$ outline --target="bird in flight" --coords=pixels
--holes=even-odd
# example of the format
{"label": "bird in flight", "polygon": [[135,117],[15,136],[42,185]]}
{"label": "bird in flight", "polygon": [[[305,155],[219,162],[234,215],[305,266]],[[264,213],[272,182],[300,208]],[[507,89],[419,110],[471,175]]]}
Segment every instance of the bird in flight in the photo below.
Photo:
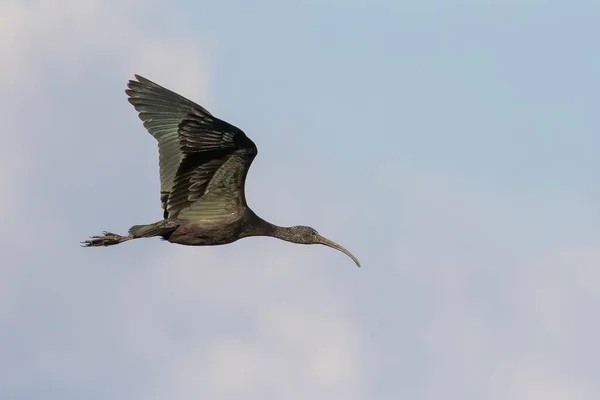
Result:
{"label": "bird in flight", "polygon": [[340,245],[322,236],[313,228],[305,226],[281,227],[270,223],[257,216],[247,205],[245,195],[245,180],[251,164],[257,154],[257,146],[240,129],[214,116],[201,106],[139,75],[135,75],[136,80],[130,80],[126,92],[129,101],[138,112],[144,126],[158,142],[161,195],[163,219],[157,222],[145,225],[136,225],[130,228],[127,237],[106,231],[101,236],[93,236],[81,244],[85,247],[114,245],[134,239],[153,237],[159,237],[172,243],[194,246],[227,244],[249,236],[269,236],[298,244],[321,244],[338,250],[346,254],[360,267],[359,261],[347,250]]}

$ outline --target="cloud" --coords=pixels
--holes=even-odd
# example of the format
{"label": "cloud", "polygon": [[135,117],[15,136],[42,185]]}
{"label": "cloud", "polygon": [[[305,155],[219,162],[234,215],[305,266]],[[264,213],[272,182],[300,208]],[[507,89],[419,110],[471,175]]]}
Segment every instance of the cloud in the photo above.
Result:
{"label": "cloud", "polygon": [[498,398],[524,399],[537,399],[542,398],[552,400],[572,399],[579,400],[595,398],[597,394],[590,390],[575,378],[570,378],[566,376],[565,371],[551,367],[544,363],[540,363],[535,361],[520,360],[511,371],[507,380],[508,384],[502,391],[503,397],[498,396]]}
{"label": "cloud", "polygon": [[[152,398],[162,398],[167,395],[183,399],[200,397],[223,398],[239,398],[242,394],[248,398],[305,398],[309,393],[320,398],[343,397],[351,399],[363,398],[365,372],[363,366],[368,341],[341,301],[341,294],[313,276],[302,273],[304,265],[294,260],[279,265],[285,254],[260,254],[251,249],[246,256],[242,250],[230,249],[227,253],[208,248],[191,249],[174,246],[159,259],[146,267],[151,271],[141,283],[138,276],[125,289],[123,303],[128,304],[120,318],[137,326],[126,339],[138,344],[139,356],[145,358],[157,353],[156,344],[160,342],[164,375],[152,392],[143,395]],[[166,325],[164,318],[168,313],[175,314]],[[144,345],[139,342],[144,336],[149,340]],[[140,313],[140,309],[153,310],[148,313]]]}
{"label": "cloud", "polygon": [[78,249],[81,234],[146,222],[137,218],[159,218],[155,143],[124,131],[133,126],[144,132],[122,93],[125,81],[135,71],[205,104],[210,81],[205,38],[159,29],[141,18],[147,3],[129,0],[115,2],[58,0],[53,2],[3,2],[0,6],[0,49],[6,70],[2,77],[3,145],[0,149],[0,215],[4,228],[0,233],[3,261],[0,265],[0,325],[3,381],[0,385],[1,398],[165,398],[356,399],[409,397],[422,399],[457,398],[473,399],[598,398],[596,342],[600,327],[593,315],[600,302],[598,287],[599,244],[595,236],[594,206],[574,192],[543,193],[512,188],[374,158],[341,183],[348,192],[328,195],[333,177],[322,171],[327,165],[284,165],[292,177],[312,176],[315,182],[301,188],[286,175],[251,172],[252,203],[270,219],[281,224],[307,223],[356,252],[365,267],[358,271],[345,256],[323,247],[294,245],[270,239],[254,238],[215,248],[187,248],[154,240],[141,240],[106,249]]}
{"label": "cloud", "polygon": [[[575,220],[588,221],[594,207],[583,198],[527,192],[513,193],[499,187],[478,187],[437,172],[413,170],[400,175],[402,184],[390,188],[387,178],[380,182],[392,192],[402,190],[402,201],[408,211],[403,221],[411,233],[396,237],[391,251],[402,279],[419,286],[427,303],[420,304],[422,324],[414,329],[427,361],[422,384],[417,390],[418,398],[437,399],[449,393],[461,398],[519,399],[542,398],[562,399],[571,398],[583,399],[598,397],[600,390],[588,374],[600,355],[592,344],[600,332],[600,324],[588,316],[600,303],[599,288],[600,242],[593,240],[582,241],[578,230],[571,228]],[[408,167],[398,166],[398,170],[408,171]],[[571,236],[564,232],[578,233]]]}
{"label": "cloud", "polygon": [[48,78],[46,71],[53,66],[60,68],[61,73],[91,79],[94,63],[99,58],[112,59],[111,68],[119,70],[129,76],[133,71],[157,80],[168,80],[171,84],[180,86],[185,94],[194,94],[196,98],[206,95],[207,73],[206,44],[164,31],[159,33],[149,27],[143,26],[136,17],[143,14],[147,3],[137,0],[127,0],[111,3],[112,7],[106,7],[106,2],[95,0],[84,0],[76,2],[69,0],[23,2],[16,0],[9,0],[0,4],[0,51],[5,69],[0,79],[0,86],[14,90],[35,90],[42,81]]}
{"label": "cloud", "polygon": [[[71,126],[57,126],[61,111],[54,113],[53,94],[47,89],[58,73],[66,85],[80,86],[80,81],[106,79],[96,74],[98,65],[109,66],[129,77],[134,71],[203,103],[207,102],[208,72],[204,42],[156,31],[135,22],[141,2],[126,0],[105,8],[103,1],[59,2],[3,2],[0,11],[0,50],[8,68],[0,79],[1,88],[16,98],[36,95],[36,106],[45,108],[47,124],[32,133],[44,143],[52,134],[52,148],[26,145],[16,140],[1,162],[0,183],[3,192],[12,195],[1,200],[3,221],[21,226],[23,240],[30,228],[17,224],[24,214],[35,223],[35,237],[44,242],[36,246],[37,256],[27,251],[30,245],[23,242],[1,269],[3,305],[0,309],[0,320],[22,335],[10,337],[13,366],[9,382],[0,386],[1,398],[36,392],[40,388],[28,386],[30,380],[57,388],[70,386],[75,397],[85,387],[105,386],[106,391],[118,390],[118,384],[106,388],[105,381],[122,382],[134,369],[140,378],[126,381],[132,393],[143,393],[145,398],[237,398],[245,394],[260,399],[322,397],[362,398],[364,382],[361,364],[366,338],[341,301],[341,292],[331,289],[318,271],[310,276],[302,272],[306,258],[289,261],[288,247],[278,246],[273,254],[250,251],[256,267],[246,266],[248,257],[232,248],[225,252],[215,249],[190,249],[158,242],[139,244],[154,249],[140,255],[138,244],[112,252],[108,249],[78,251],[76,242],[65,245],[65,239],[72,240],[76,208],[64,213],[60,208],[74,206],[64,196],[48,201],[55,194],[47,193],[42,203],[33,195],[39,186],[44,151],[62,155],[60,144],[69,141]],[[72,193],[76,181],[87,187],[84,171],[72,170],[77,160],[71,160],[68,172],[72,185],[54,184]],[[15,107],[10,130],[21,131],[26,107]],[[63,95],[64,100],[77,125],[78,102]],[[114,189],[127,185],[121,174],[115,174]],[[92,162],[86,174],[100,175]],[[115,263],[125,268],[109,272]],[[36,321],[28,322],[21,316],[30,315]],[[29,329],[39,323],[43,328]],[[128,253],[135,261],[127,262]]]}

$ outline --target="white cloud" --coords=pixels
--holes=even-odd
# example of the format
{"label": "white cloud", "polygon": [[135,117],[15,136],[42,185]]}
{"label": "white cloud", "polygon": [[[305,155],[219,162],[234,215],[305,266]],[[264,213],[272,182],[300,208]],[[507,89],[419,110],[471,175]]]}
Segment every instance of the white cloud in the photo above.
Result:
{"label": "white cloud", "polygon": [[152,30],[137,23],[135,17],[142,12],[147,3],[137,0],[127,0],[116,2],[105,2],[97,0],[47,0],[26,2],[10,0],[0,3],[0,51],[5,69],[0,77],[0,85],[14,90],[27,88],[33,91],[42,80],[47,78],[45,72],[52,65],[59,67],[62,73],[94,80],[90,74],[94,61],[101,57],[112,59],[113,67],[130,77],[132,73],[139,73],[159,82],[168,82],[172,85],[179,86],[184,94],[193,94],[195,98],[201,100],[206,93],[207,75],[206,44],[194,39],[162,32],[158,35]]}
{"label": "white cloud", "polygon": [[[192,250],[172,245],[160,248],[164,252],[119,287],[116,299],[107,304],[89,303],[117,339],[115,344],[124,349],[123,360],[140,360],[158,373],[145,398],[225,398],[251,393],[257,398],[306,398],[360,398],[362,387],[360,360],[364,342],[359,328],[345,312],[339,301],[339,293],[328,288],[315,276],[309,278],[298,262],[278,265],[286,256],[269,254],[255,255],[260,267],[239,267],[246,261],[231,248],[225,253],[209,248]],[[135,23],[134,16],[142,2],[128,0],[114,3],[109,7],[99,0],[76,1],[59,0],[31,2],[9,1],[0,5],[0,50],[8,69],[0,78],[0,86],[12,93],[41,91],[49,69],[56,68],[73,79],[92,79],[94,59],[103,58],[103,65],[112,65],[126,74],[139,73],[198,101],[206,102],[207,74],[205,45],[194,38],[156,34]],[[88,364],[86,360],[96,360],[99,376],[106,373],[102,349],[87,350],[83,359],[58,337],[37,338],[33,334],[32,353],[22,360],[32,373],[42,374],[56,382],[82,381],[93,382],[94,369],[77,367]],[[33,189],[26,184],[34,179],[26,167],[38,168],[34,149],[29,155],[14,153],[11,159],[21,161],[20,175],[2,174],[0,180],[4,193],[14,193],[10,204],[1,204],[11,211],[12,220],[23,198]],[[12,306],[5,307],[0,314],[8,318],[16,308],[27,309],[28,300],[17,292],[3,291],[11,296]],[[3,282],[15,287],[27,287],[24,274],[15,273],[9,276],[6,267],[2,272]],[[49,238],[57,231],[56,221],[38,221],[36,233]],[[83,337],[94,335],[76,324]],[[109,313],[117,302],[121,305],[116,314]],[[237,328],[227,333],[226,326],[235,323]],[[56,274],[66,274],[58,264]],[[204,326],[209,319],[217,326]],[[138,261],[141,265],[147,257],[139,256]],[[37,296],[48,295],[44,288]],[[38,213],[45,213],[40,203]],[[187,329],[197,334],[186,335]],[[219,257],[210,256],[218,251]]]}
{"label": "white cloud", "polygon": [[[401,175],[399,180],[409,214],[403,221],[412,233],[395,239],[398,244],[390,250],[399,265],[404,278],[418,282],[432,303],[422,305],[426,323],[417,330],[427,358],[427,369],[419,398],[436,399],[452,393],[455,398],[522,399],[591,399],[600,396],[600,388],[584,377],[600,355],[594,343],[600,331],[600,324],[591,317],[600,305],[599,287],[600,243],[596,241],[582,242],[577,236],[570,239],[560,236],[580,216],[592,215],[593,207],[582,199],[550,197],[546,194],[514,193],[498,190],[478,190],[452,177],[422,171]],[[386,186],[392,181],[383,178],[382,184]],[[545,231],[548,223],[554,231]]]}
{"label": "white cloud", "polygon": [[[276,264],[286,255],[263,255],[251,250],[250,255],[261,264],[253,266],[241,252],[235,252],[224,260],[219,251],[208,248],[189,249],[175,246],[151,266],[148,280],[127,286],[126,303],[145,302],[153,312],[141,318],[137,311],[142,304],[133,307],[120,318],[129,321],[136,320],[137,330],[128,340],[138,342],[141,332],[153,332],[144,351],[148,352],[144,357],[155,351],[153,344],[160,343],[168,350],[178,334],[164,324],[164,315],[178,309],[179,318],[185,318],[185,328],[197,333],[178,339],[186,351],[171,350],[165,355],[166,375],[157,394],[147,393],[150,398],[160,398],[167,394],[183,399],[200,397],[223,398],[238,398],[241,394],[250,398],[275,399],[284,396],[291,399],[305,398],[308,392],[314,398],[344,397],[350,399],[364,398],[363,361],[368,344],[362,330],[348,314],[341,302],[341,294],[306,272],[298,262],[292,261],[284,266]],[[161,296],[147,304],[147,298]],[[158,286],[162,292],[155,293]]]}
{"label": "white cloud", "polygon": [[[137,398],[272,398],[351,399],[374,398],[377,382],[395,379],[396,372],[376,368],[386,359],[403,359],[414,350],[407,364],[424,368],[415,385],[420,398],[510,398],[585,399],[599,397],[596,382],[583,376],[600,354],[593,346],[600,331],[594,316],[599,304],[598,275],[600,258],[598,242],[586,243],[547,233],[568,226],[573,211],[587,208],[577,200],[525,194],[416,170],[393,163],[380,173],[381,183],[360,182],[361,195],[342,204],[315,196],[326,180],[316,183],[308,195],[321,209],[313,214],[317,230],[355,251],[354,247],[338,237],[343,233],[361,235],[365,268],[358,273],[350,260],[335,252],[340,266],[355,276],[370,303],[355,315],[347,287],[340,287],[320,257],[334,252],[255,238],[218,248],[186,248],[154,241],[146,247],[138,242],[79,254],[76,247],[52,248],[73,227],[59,218],[74,210],[52,210],[37,191],[34,173],[46,167],[37,159],[45,149],[31,147],[18,135],[33,106],[20,98],[2,129],[3,143],[0,153],[0,213],[5,228],[1,234],[3,254],[18,255],[0,266],[0,324],[12,336],[4,345],[14,351],[10,373],[18,394],[31,386],[31,380],[69,387],[76,383],[108,390],[122,371],[139,371],[140,376],[123,378]],[[128,79],[134,71],[204,103],[207,96],[206,42],[195,37],[155,32],[135,21],[141,1],[112,2],[63,0],[22,2],[14,0],[0,3],[0,50],[5,68],[0,80],[3,92],[17,98],[44,90],[43,81],[59,77],[73,81],[94,78],[94,61],[100,58]],[[266,202],[257,188],[256,204],[268,204],[270,216],[296,223],[294,215],[305,211],[292,197],[276,193]],[[410,324],[397,311],[401,291],[413,285],[423,289],[412,305],[420,316]],[[405,330],[418,337],[416,350],[384,333],[389,329]],[[360,211],[360,223],[375,228],[369,232],[349,217]],[[374,314],[383,325],[367,326]],[[395,291],[380,289],[391,280]],[[40,92],[36,99],[52,97],[52,93]],[[372,352],[382,358],[370,364]]]}
{"label": "white cloud", "polygon": [[524,360],[520,360],[512,369],[507,380],[508,384],[503,389],[504,394],[501,398],[508,398],[518,400],[532,400],[537,399],[560,400],[584,400],[597,398],[598,393],[593,393],[574,378],[567,376],[563,370],[553,368],[544,363],[540,363],[538,359],[531,362]]}

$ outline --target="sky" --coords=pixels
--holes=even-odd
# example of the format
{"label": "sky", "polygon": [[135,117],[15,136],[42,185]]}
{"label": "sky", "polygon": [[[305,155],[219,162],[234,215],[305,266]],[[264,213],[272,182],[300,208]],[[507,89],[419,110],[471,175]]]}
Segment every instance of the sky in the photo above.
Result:
{"label": "sky", "polygon": [[[600,123],[597,110],[600,90],[599,4],[593,1],[495,0],[360,1],[356,0],[253,1],[1,0],[0,5],[0,138],[0,377],[0,399],[188,399],[501,400],[510,399],[583,400],[600,398],[600,207]],[[270,238],[248,238],[226,246],[189,248],[150,238],[107,248],[81,249],[79,242],[104,230],[123,233],[131,226],[161,219],[156,143],[144,128],[122,91],[136,72],[205,106],[211,113],[243,129],[260,149],[247,179],[247,201],[257,214],[278,225],[309,225],[351,250],[362,262],[359,270],[347,256],[325,247],[296,245]]]}

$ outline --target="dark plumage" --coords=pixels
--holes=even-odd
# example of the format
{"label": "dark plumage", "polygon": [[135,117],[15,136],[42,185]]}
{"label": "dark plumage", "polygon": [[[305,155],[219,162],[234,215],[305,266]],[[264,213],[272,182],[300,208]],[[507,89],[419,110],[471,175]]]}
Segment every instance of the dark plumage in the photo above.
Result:
{"label": "dark plumage", "polygon": [[359,267],[359,261],[348,251],[341,246],[321,236],[312,228],[304,226],[280,227],[267,222],[259,217],[247,206],[244,189],[246,177],[250,166],[257,153],[257,147],[240,129],[215,117],[199,105],[136,74],[136,80],[130,80],[126,91],[129,101],[138,112],[144,126],[158,142],[163,220],[151,224],[133,226],[126,237],[105,231],[102,236],[94,236],[82,243],[84,247],[97,246],[109,246],[133,239],[158,236],[173,243],[197,246],[227,244],[247,236],[271,236],[294,243],[309,244],[322,244],[339,250],[350,256]]}

